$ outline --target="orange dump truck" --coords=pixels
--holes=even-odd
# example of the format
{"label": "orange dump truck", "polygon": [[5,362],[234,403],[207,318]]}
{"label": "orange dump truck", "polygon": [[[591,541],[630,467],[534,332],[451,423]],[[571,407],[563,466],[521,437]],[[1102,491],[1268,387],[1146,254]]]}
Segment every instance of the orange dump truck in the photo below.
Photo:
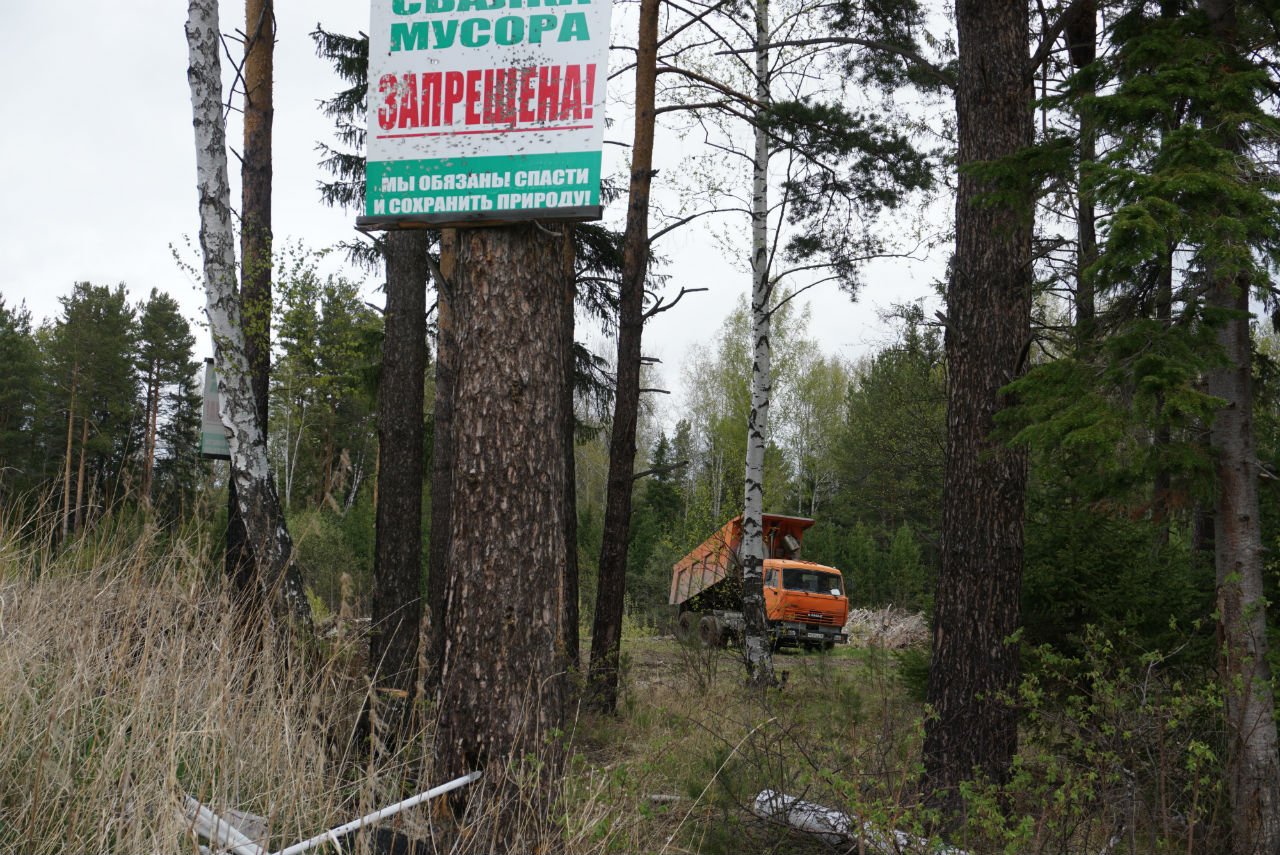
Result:
{"label": "orange dump truck", "polygon": [[[763,518],[764,548],[764,598],[769,632],[775,644],[825,648],[848,641],[843,629],[849,612],[840,570],[799,559],[802,534],[815,523],[812,519],[766,514]],[[679,607],[677,634],[684,641],[700,640],[709,647],[741,637],[745,626],[742,612],[740,547],[742,540],[742,519],[736,517],[674,565],[669,603]]]}

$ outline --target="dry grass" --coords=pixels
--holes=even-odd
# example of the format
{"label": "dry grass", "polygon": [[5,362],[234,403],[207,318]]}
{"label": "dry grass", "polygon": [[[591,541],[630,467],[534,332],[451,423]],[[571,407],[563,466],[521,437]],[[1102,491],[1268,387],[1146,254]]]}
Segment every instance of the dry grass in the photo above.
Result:
{"label": "dry grass", "polygon": [[331,719],[334,710],[350,706],[350,699],[334,698],[333,663],[306,663],[285,645],[265,642],[240,628],[224,592],[204,580],[191,543],[182,540],[163,549],[146,533],[128,542],[78,542],[55,560],[46,555],[38,578],[11,539],[0,552],[4,579],[0,602],[0,846],[23,852],[193,852],[177,809],[185,792],[216,808],[236,807],[268,816],[275,836],[309,836],[332,820],[345,818],[351,802],[359,801],[361,782],[335,787],[329,736],[349,724]]}
{"label": "dry grass", "polygon": [[[267,817],[272,847],[287,845],[454,776],[425,771],[433,727],[427,724],[399,754],[380,763],[347,752],[355,720],[366,693],[361,633],[342,630],[310,650],[242,631],[200,534],[166,538],[144,528],[103,530],[54,554],[8,528],[0,528],[0,853],[196,853],[196,843],[178,809],[186,792],[218,811],[236,808]],[[742,665],[733,651],[684,648],[668,638],[625,638],[623,693],[618,715],[601,718],[572,711],[563,741],[567,761],[556,811],[495,800],[497,791],[477,786],[470,815],[455,823],[434,810],[416,809],[390,824],[449,853],[490,852],[496,813],[517,817],[521,849],[578,853],[830,852],[821,842],[755,819],[748,810],[758,791],[768,788],[849,811],[879,827],[920,831],[926,818],[915,795],[923,709],[902,686],[893,654],[878,648],[839,648],[831,654],[779,654],[786,688],[761,694],[744,688]],[[1026,852],[1098,852],[1097,835],[1071,832],[1052,845],[1038,831]],[[998,828],[967,838],[972,852],[1004,849]],[[1051,791],[1060,768],[1026,790],[1039,798]],[[514,775],[537,773],[538,758]]]}
{"label": "dry grass", "polygon": [[[359,633],[341,633],[311,651],[243,630],[199,533],[166,537],[139,525],[121,526],[72,543],[55,555],[9,525],[0,534],[0,852],[196,852],[196,843],[178,810],[186,793],[217,810],[240,809],[267,817],[274,846],[292,843],[411,793],[430,749],[430,725],[397,757],[381,764],[345,753],[364,692]],[[619,716],[600,719],[574,713],[566,737],[569,758],[557,815],[521,809],[522,837],[532,848],[554,843],[571,853],[718,851],[743,830],[761,833],[742,810],[759,787],[774,786],[804,795],[838,797],[839,787],[818,772],[867,762],[874,743],[862,722],[863,701],[848,682],[868,676],[863,662],[850,657],[788,657],[789,690],[761,698],[743,690],[740,667],[731,653],[686,651],[667,639],[628,639],[631,661]],[[433,837],[440,851],[479,851],[491,813],[513,805],[487,804],[482,789],[463,825],[442,826],[435,811],[415,810],[400,823],[408,833]]]}

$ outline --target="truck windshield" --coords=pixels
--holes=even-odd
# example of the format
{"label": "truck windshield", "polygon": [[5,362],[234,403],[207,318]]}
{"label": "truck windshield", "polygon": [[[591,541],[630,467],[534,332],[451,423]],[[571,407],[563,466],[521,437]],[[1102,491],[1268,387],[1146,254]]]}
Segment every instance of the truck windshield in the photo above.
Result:
{"label": "truck windshield", "polygon": [[841,577],[835,574],[800,568],[783,568],[782,575],[783,587],[788,590],[839,595],[843,588]]}

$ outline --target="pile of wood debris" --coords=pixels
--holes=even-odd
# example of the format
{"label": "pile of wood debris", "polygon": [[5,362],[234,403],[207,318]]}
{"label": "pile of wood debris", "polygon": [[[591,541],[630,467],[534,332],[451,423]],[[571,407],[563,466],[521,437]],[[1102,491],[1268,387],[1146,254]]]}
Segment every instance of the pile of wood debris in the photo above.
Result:
{"label": "pile of wood debris", "polygon": [[851,645],[896,650],[927,646],[930,640],[928,625],[923,612],[910,612],[890,605],[880,609],[851,609],[844,628]]}

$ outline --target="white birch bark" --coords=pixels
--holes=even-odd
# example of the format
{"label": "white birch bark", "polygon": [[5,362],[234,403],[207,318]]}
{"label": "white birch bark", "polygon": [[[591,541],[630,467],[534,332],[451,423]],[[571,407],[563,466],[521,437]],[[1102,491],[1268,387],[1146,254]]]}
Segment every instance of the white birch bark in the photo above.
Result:
{"label": "white birch bark", "polygon": [[[769,277],[768,228],[768,175],[769,141],[765,129],[757,121],[754,130],[752,216],[752,325],[753,359],[751,383],[751,403],[748,420],[744,507],[740,556],[743,567],[744,654],[750,679],[756,685],[772,686],[775,682],[770,641],[768,637],[763,594],[763,565],[762,498],[767,422],[771,388],[770,312],[771,282]],[[770,96],[769,69],[769,0],[756,0],[755,98],[761,104],[767,104]]]}
{"label": "white birch bark", "polygon": [[220,414],[228,433],[231,475],[236,485],[238,503],[256,563],[257,589],[266,603],[281,604],[289,615],[309,627],[310,613],[297,568],[292,563],[291,543],[269,468],[265,436],[258,418],[245,349],[238,296],[220,76],[218,0],[190,0],[186,33],[189,49],[188,76],[192,99],[206,310],[215,349]]}

